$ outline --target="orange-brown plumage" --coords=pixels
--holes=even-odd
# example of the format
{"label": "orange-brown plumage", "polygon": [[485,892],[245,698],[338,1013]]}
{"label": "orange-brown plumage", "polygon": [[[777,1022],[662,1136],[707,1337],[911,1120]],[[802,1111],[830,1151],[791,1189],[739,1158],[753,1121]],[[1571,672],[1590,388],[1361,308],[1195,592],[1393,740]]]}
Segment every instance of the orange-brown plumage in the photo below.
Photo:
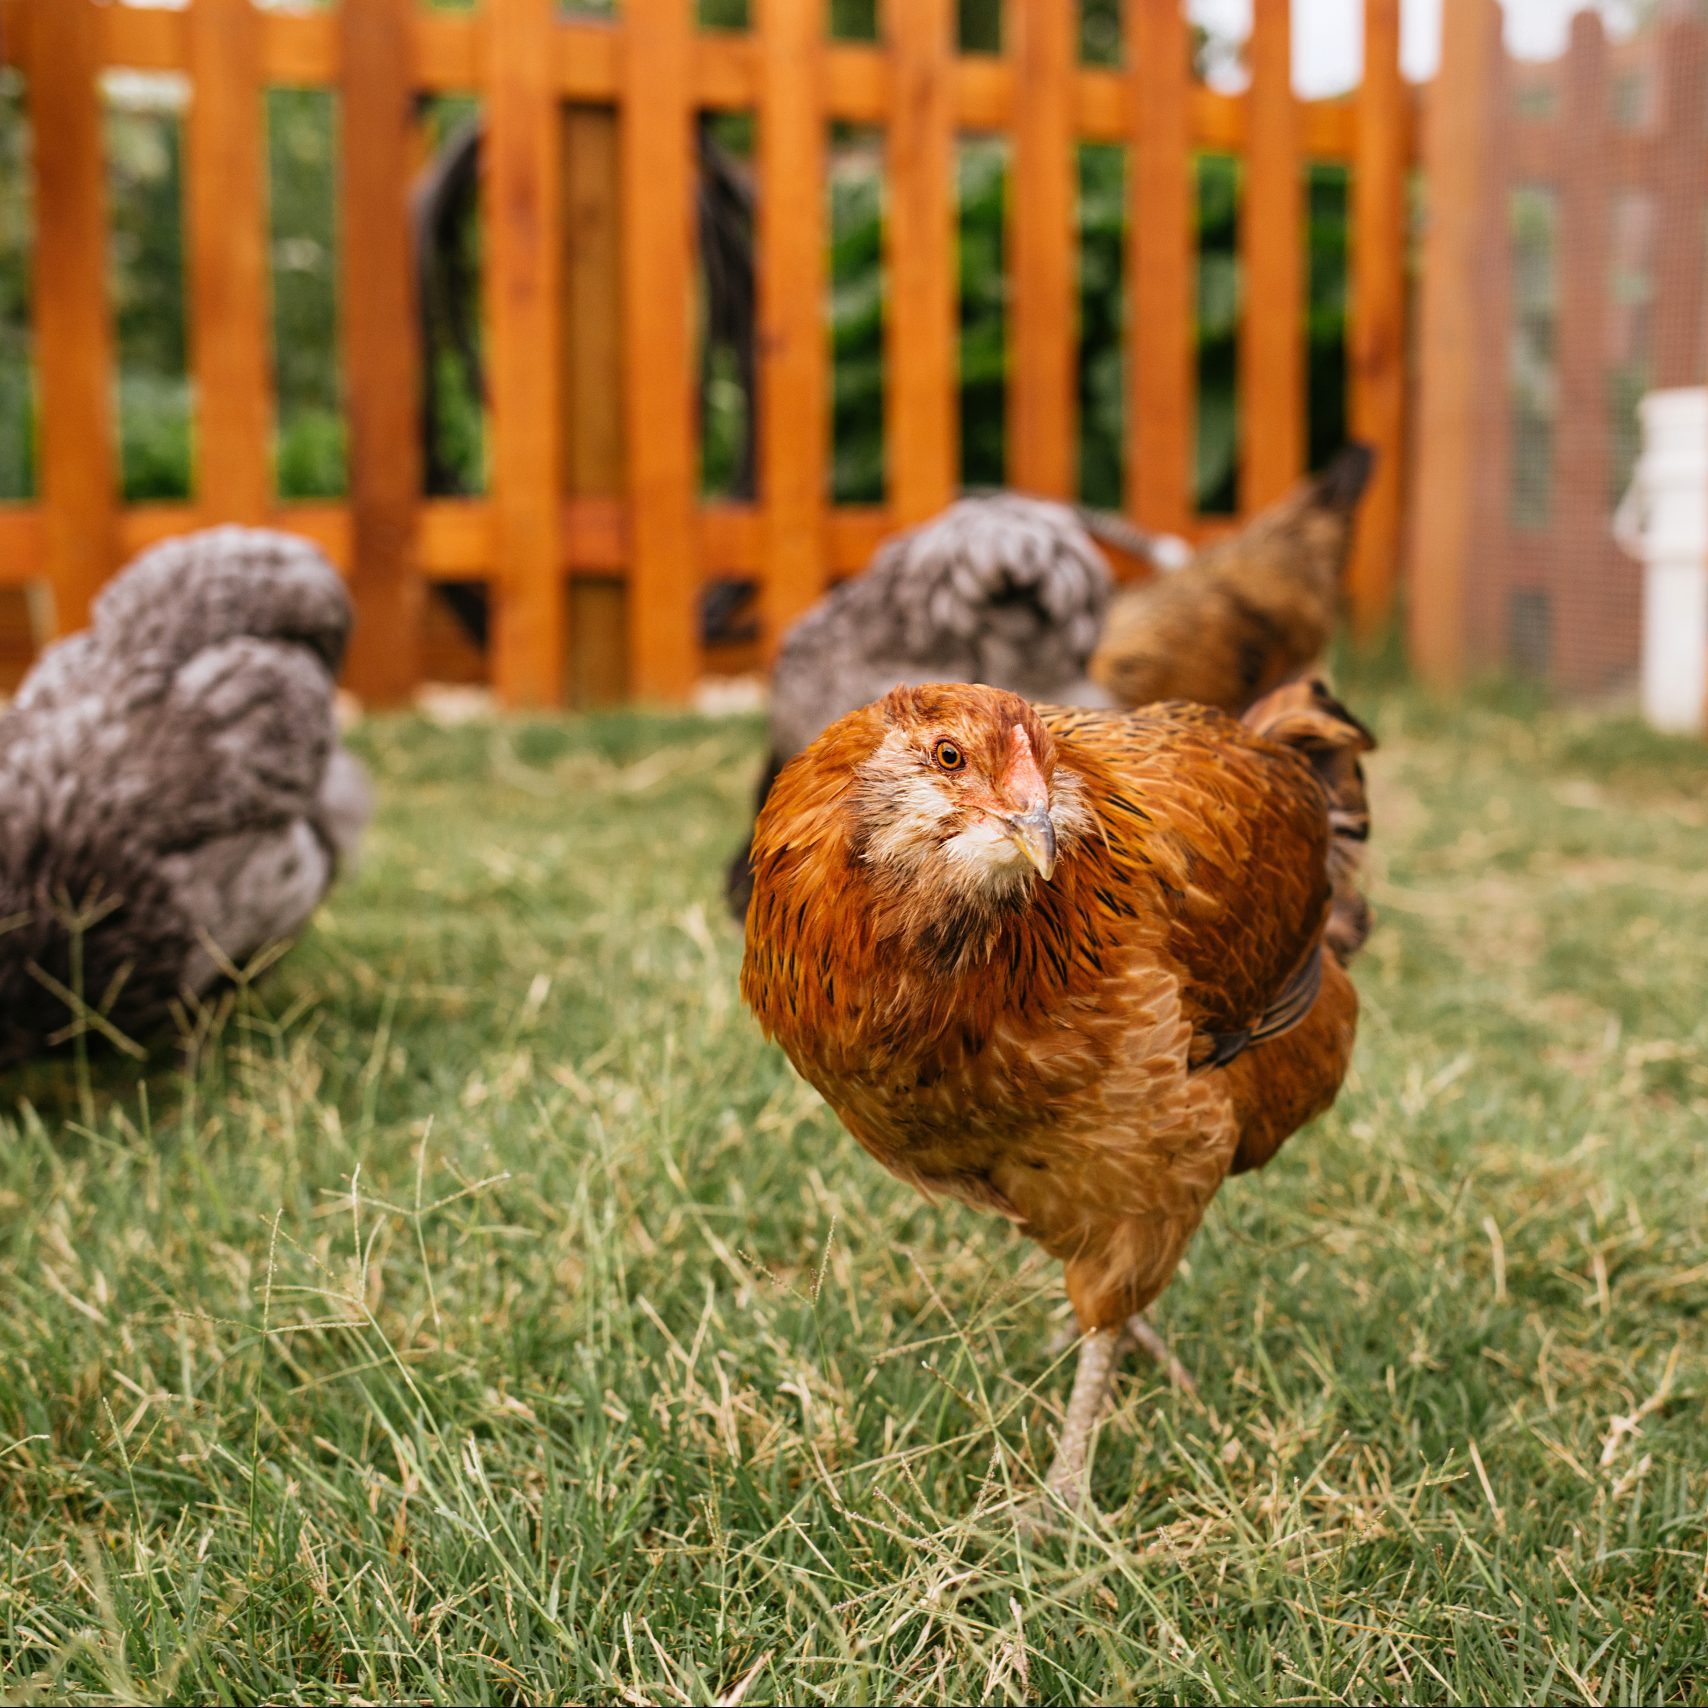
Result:
{"label": "orange-brown plumage", "polygon": [[1369,448],[1351,444],[1324,470],[1224,539],[1203,549],[1184,570],[1126,586],[1111,606],[1087,673],[1120,705],[1141,706],[1166,697],[1184,699],[1239,715],[1261,697],[1313,665],[1327,646],[1339,607],[1343,577],[1351,547],[1357,506],[1374,464]]}
{"label": "orange-brown plumage", "polygon": [[[1166,704],[1135,713],[1059,711],[987,687],[906,687],[841,720],[781,772],[757,826],[742,992],[763,1025],[877,1160],[918,1187],[1003,1213],[1060,1260],[1083,1329],[1114,1328],[1162,1289],[1225,1175],[1266,1161],[1284,1138],[1332,1102],[1347,1068],[1357,1014],[1352,986],[1324,934],[1350,891],[1350,872],[1330,852],[1362,804],[1355,758],[1369,737],[1313,684],[1284,690],[1239,722],[1196,706]],[[942,743],[961,761],[945,770]]]}

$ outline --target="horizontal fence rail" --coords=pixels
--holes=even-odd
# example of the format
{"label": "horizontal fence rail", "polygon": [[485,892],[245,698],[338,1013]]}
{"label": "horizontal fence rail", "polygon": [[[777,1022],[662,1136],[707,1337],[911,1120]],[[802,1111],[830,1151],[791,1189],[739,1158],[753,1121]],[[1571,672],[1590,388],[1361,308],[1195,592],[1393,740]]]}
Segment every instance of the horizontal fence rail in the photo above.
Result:
{"label": "horizontal fence rail", "polygon": [[[1259,3],[1247,94],[1218,94],[1195,83],[1179,0],[1127,0],[1121,70],[1076,63],[1076,8],[1060,0],[1008,0],[1003,56],[954,53],[952,0],[889,0],[881,46],[826,40],[822,0],[755,0],[749,31],[696,30],[686,0],[626,0],[616,23],[559,20],[551,0],[488,0],[473,14],[432,13],[410,0],[351,0],[317,13],[259,11],[246,0],[195,0],[184,10],[149,10],[77,0],[0,0],[0,58],[22,74],[34,138],[38,500],[0,506],[0,585],[48,584],[58,633],[80,626],[99,583],[132,552],[173,534],[221,521],[269,522],[310,537],[350,576],[362,623],[350,671],[357,692],[395,702],[421,681],[424,592],[433,581],[485,581],[494,602],[490,659],[494,686],[510,705],[561,703],[572,671],[571,590],[581,579],[624,585],[623,682],[639,698],[682,700],[705,665],[698,633],[699,589],[716,574],[756,578],[766,645],[837,576],[861,569],[884,534],[951,499],[958,483],[953,149],[961,132],[1011,136],[1010,479],[1028,490],[1071,496],[1076,462],[1075,147],[1097,141],[1128,146],[1128,508],[1142,524],[1213,537],[1230,519],[1197,517],[1192,502],[1195,153],[1244,158],[1241,509],[1267,501],[1302,471],[1304,165],[1344,161],[1352,176],[1349,421],[1384,457],[1357,548],[1353,617],[1365,633],[1386,622],[1395,588],[1405,346],[1404,209],[1415,122],[1398,66],[1398,0],[1366,0],[1366,81],[1346,100],[1300,101],[1291,93],[1286,6]],[[193,502],[119,502],[99,77],[112,69],[183,74],[190,87],[184,162],[185,256],[197,422]],[[325,88],[341,93],[339,310],[351,455],[348,498],[281,503],[268,476],[272,410],[259,102],[271,87]],[[412,177],[422,158],[418,100],[448,93],[479,97],[486,113],[483,206],[491,472],[485,497],[423,499],[418,422],[422,372],[407,223]],[[706,503],[699,493],[694,330],[693,124],[702,109],[757,115],[757,502]],[[828,491],[827,138],[836,121],[880,128],[885,142],[887,502],[833,505]],[[576,122],[593,108],[614,116],[613,218],[582,217],[583,163],[608,144]],[[598,336],[569,321],[589,303],[608,316]],[[587,387],[618,395],[583,407]]]}

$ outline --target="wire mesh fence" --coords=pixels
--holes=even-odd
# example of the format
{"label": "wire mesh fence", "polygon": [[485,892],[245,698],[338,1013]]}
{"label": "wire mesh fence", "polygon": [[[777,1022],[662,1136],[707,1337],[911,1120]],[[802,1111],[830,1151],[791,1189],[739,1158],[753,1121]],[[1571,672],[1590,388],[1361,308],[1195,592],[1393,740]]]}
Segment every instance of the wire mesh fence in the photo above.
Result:
{"label": "wire mesh fence", "polygon": [[[1708,12],[1699,0],[1619,9],[1580,6],[1570,13],[1561,50],[1545,58],[1522,57],[1515,47],[1534,31],[1537,0],[1448,2],[1442,71],[1431,98],[1422,381],[1427,393],[1415,481],[1413,623],[1426,667],[1441,675],[1496,671],[1525,675],[1572,696],[1634,700],[1643,668],[1644,568],[1614,525],[1641,451],[1640,403],[1652,393],[1702,385],[1708,377]],[[1698,448],[1708,480],[1708,445]]]}

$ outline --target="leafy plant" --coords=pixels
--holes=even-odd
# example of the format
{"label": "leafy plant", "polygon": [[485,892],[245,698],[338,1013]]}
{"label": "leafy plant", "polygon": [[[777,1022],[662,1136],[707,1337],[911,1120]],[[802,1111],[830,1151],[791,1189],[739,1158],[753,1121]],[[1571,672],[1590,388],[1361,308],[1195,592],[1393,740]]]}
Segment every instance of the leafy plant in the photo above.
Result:
{"label": "leafy plant", "polygon": [[968,488],[1000,486],[1007,476],[1008,280],[1005,256],[1010,147],[1002,138],[972,137],[963,139],[957,155],[960,451],[960,479]]}
{"label": "leafy plant", "polygon": [[122,493],[130,501],[187,499],[192,495],[192,396],[188,367],[189,305],[185,267],[182,180],[183,129],[180,94],[164,85],[143,84],[132,101],[108,103],[105,127],[109,209],[109,279],[119,371],[118,416]]}
{"label": "leafy plant", "polygon": [[277,391],[277,487],[282,497],[340,497],[347,489],[346,435],[342,424],[337,293],[338,246],[336,178],[337,142],[334,100],[328,91],[301,89],[270,89],[266,102],[275,386]]}

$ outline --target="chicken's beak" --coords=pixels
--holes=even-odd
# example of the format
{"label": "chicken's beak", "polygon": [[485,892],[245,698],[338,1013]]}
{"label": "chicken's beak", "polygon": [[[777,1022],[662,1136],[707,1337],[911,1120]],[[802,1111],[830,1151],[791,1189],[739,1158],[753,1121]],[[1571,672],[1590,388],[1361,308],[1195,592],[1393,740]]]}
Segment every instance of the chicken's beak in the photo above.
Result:
{"label": "chicken's beak", "polygon": [[1058,858],[1055,826],[1047,808],[1039,807],[1023,813],[1008,817],[1003,821],[1010,839],[1025,856],[1044,881],[1050,881]]}

